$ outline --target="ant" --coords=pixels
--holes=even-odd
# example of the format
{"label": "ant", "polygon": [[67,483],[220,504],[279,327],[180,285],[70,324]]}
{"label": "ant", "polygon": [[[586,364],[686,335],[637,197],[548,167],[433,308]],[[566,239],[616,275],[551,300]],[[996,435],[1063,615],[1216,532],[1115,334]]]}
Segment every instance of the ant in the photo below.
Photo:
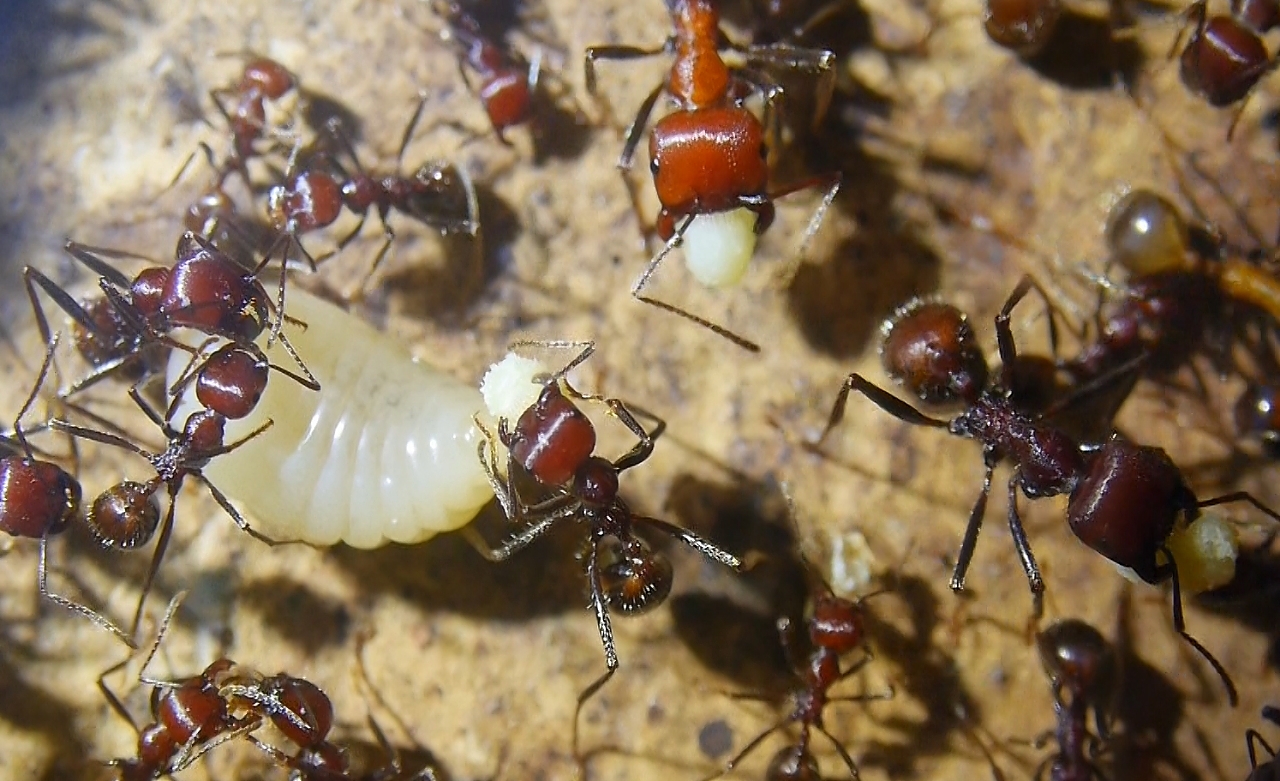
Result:
{"label": "ant", "polygon": [[[1041,661],[1053,687],[1055,713],[1058,723],[1054,735],[1058,743],[1058,751],[1043,761],[1034,776],[1039,779],[1048,768],[1050,781],[1089,781],[1094,778],[1105,781],[1105,777],[1093,761],[1100,751],[1098,741],[1110,738],[1110,707],[1117,683],[1117,662],[1114,650],[1096,629],[1081,620],[1069,619],[1057,622],[1038,634],[1036,643]],[[1087,722],[1089,710],[1093,710],[1097,736],[1088,731]],[[1043,746],[1044,738],[1035,742],[1037,747]]]}
{"label": "ant", "polygon": [[842,420],[849,393],[856,391],[904,423],[946,429],[951,435],[978,440],[983,446],[985,472],[982,490],[970,514],[950,584],[953,591],[961,591],[981,527],[995,467],[1006,460],[1015,468],[1008,482],[1008,524],[1033,597],[1033,616],[1042,615],[1044,584],[1022,524],[1017,505],[1018,491],[1032,500],[1065,494],[1068,498],[1066,520],[1080,542],[1151,584],[1172,580],[1174,630],[1210,663],[1225,685],[1232,706],[1238,701],[1235,685],[1221,664],[1185,630],[1178,567],[1167,542],[1181,521],[1192,523],[1206,507],[1243,501],[1279,522],[1280,516],[1244,490],[1206,499],[1198,499],[1169,455],[1162,449],[1137,445],[1114,434],[1101,443],[1081,443],[1024,406],[1014,384],[1014,372],[1019,360],[1010,324],[1013,309],[1034,284],[1025,276],[1006,300],[995,321],[1001,370],[993,380],[979,382],[989,374],[984,357],[973,346],[973,336],[962,313],[950,306],[944,318],[919,305],[906,309],[887,325],[883,356],[887,368],[927,405],[961,402],[965,409],[948,421],[931,417],[854,372],[845,379],[818,444]]}
{"label": "ant", "polygon": [[[666,0],[674,32],[661,49],[647,49],[631,46],[595,46],[587,48],[584,61],[587,91],[596,94],[595,61],[601,59],[634,59],[661,53],[674,55],[668,77],[648,94],[628,130],[617,167],[629,171],[641,135],[661,94],[668,93],[677,109],[654,123],[650,138],[650,166],[661,207],[654,229],[665,244],[630,288],[633,297],[704,326],[750,351],[758,351],[760,347],[674,305],[641,294],[660,264],[673,248],[687,241],[686,262],[693,276],[708,287],[728,287],[740,281],[754,252],[756,240],[774,221],[774,200],[804,189],[823,188],[827,192],[805,231],[805,245],[815,233],[840,184],[839,173],[814,177],[780,188],[770,188],[766,124],[772,125],[774,104],[783,90],[750,65],[773,64],[820,73],[817,119],[824,112],[834,86],[833,53],[781,44],[744,47],[729,42],[721,30],[718,3],[713,0]],[[751,93],[764,94],[767,122],[763,122],[743,104]],[[744,53],[749,67],[731,67],[719,54],[726,47]]]}
{"label": "ant", "polygon": [[[1213,106],[1220,108],[1245,100],[1262,77],[1276,67],[1262,35],[1280,26],[1280,3],[1275,0],[1232,0],[1230,15],[1219,14],[1209,15],[1206,0],[1197,0],[1185,11],[1186,25],[1193,27],[1180,56],[1180,76],[1185,86]],[[1184,27],[1171,47],[1170,56],[1182,45]],[[1242,113],[1243,103],[1232,121],[1228,134],[1230,138]]]}
{"label": "ant", "polygon": [[263,717],[255,712],[236,712],[221,689],[231,681],[242,680],[247,673],[230,659],[218,658],[199,674],[179,681],[164,681],[148,677],[146,673],[186,592],[179,592],[170,602],[156,637],[147,654],[138,675],[139,682],[152,687],[150,706],[151,723],[140,728],[120,699],[106,684],[106,677],[129,663],[128,658],[106,670],[98,677],[98,686],[112,709],[132,726],[138,735],[136,757],[111,760],[108,765],[117,769],[121,781],[151,781],[178,772],[218,745],[248,734],[262,725]]}
{"label": "ant", "polygon": [[[155,476],[144,482],[123,480],[106,490],[93,501],[85,519],[90,532],[105,547],[128,550],[147,543],[160,530],[128,636],[132,638],[136,633],[146,600],[166,551],[174,524],[177,497],[187,477],[194,478],[208,489],[211,495],[242,531],[269,545],[283,544],[254,530],[218,488],[203,475],[203,469],[211,459],[235,450],[272,426],[270,419],[242,438],[228,444],[224,442],[225,416],[211,409],[203,409],[190,415],[179,432],[167,422],[179,399],[174,400],[168,415],[162,416],[147,403],[136,387],[129,390],[130,397],[149,419],[160,428],[168,442],[164,450],[152,453],[119,434],[91,429],[58,419],[49,422],[50,428],[74,437],[97,442],[132,452],[148,461],[155,470]],[[168,504],[162,521],[156,498],[162,486],[166,489]]]}
{"label": "ant", "polygon": [[[564,376],[594,353],[594,343],[551,342],[550,347],[583,347],[582,351],[558,372],[541,378],[543,387],[535,402],[512,424],[506,417],[499,418],[497,437],[476,420],[485,438],[478,446],[478,456],[507,519],[521,525],[518,531],[496,549],[473,537],[478,551],[491,561],[503,561],[543,536],[560,521],[570,519],[587,525],[585,564],[591,603],[604,650],[606,671],[578,695],[573,732],[574,756],[578,753],[578,722],[583,705],[613,677],[619,666],[609,610],[633,616],[655,608],[667,598],[673,584],[673,570],[669,561],[637,534],[638,527],[653,530],[680,541],[711,560],[740,571],[743,563],[735,556],[693,532],[656,518],[635,514],[619,495],[619,474],[648,460],[666,424],[654,415],[617,399],[579,393]],[[573,400],[601,402],[639,441],[613,462],[595,454],[596,434],[594,425]],[[522,477],[531,478],[548,496],[535,502],[526,500],[516,487]],[[498,462],[497,441],[508,450],[505,467]],[[656,421],[654,429],[646,430],[635,415]]]}
{"label": "ant", "polygon": [[525,62],[508,54],[499,44],[484,34],[477,19],[456,0],[436,0],[433,6],[446,25],[440,36],[443,41],[456,45],[459,71],[465,83],[471,86],[468,69],[474,72],[480,82],[477,94],[499,142],[511,146],[504,132],[510,128],[530,122],[533,116],[533,99],[536,92],[541,71],[541,51],[537,51],[531,61]]}
{"label": "ant", "polygon": [[[297,79],[285,66],[267,57],[255,56],[247,62],[237,83],[211,91],[210,97],[232,130],[233,151],[229,158],[219,170],[219,184],[232,169],[240,173],[247,186],[250,182],[246,162],[259,154],[255,146],[268,132],[266,109],[267,101],[279,101],[297,89]],[[223,101],[231,98],[232,105],[229,110]]]}
{"label": "ant", "polygon": [[[1246,731],[1246,745],[1250,762],[1251,772],[1245,781],[1273,781],[1280,776],[1280,763],[1275,752],[1267,741],[1255,730],[1251,728]],[[1273,706],[1264,706],[1262,710],[1262,718],[1280,727],[1280,708]],[[1260,745],[1267,753],[1270,758],[1260,763],[1257,750]]]}
{"label": "ant", "polygon": [[[871,651],[864,647],[865,631],[862,603],[886,591],[882,589],[853,601],[837,596],[827,581],[801,552],[799,559],[810,585],[811,611],[804,623],[810,652],[804,660],[796,657],[796,626],[789,617],[778,618],[777,625],[783,648],[798,682],[790,694],[792,712],[754,738],[719,770],[704,781],[711,781],[730,772],[772,734],[793,723],[801,725],[796,743],[782,748],[772,758],[765,773],[766,781],[821,778],[820,768],[810,748],[811,730],[817,730],[833,744],[853,779],[859,779],[859,773],[855,762],[839,740],[825,728],[823,714],[827,704],[835,702],[862,702],[892,698],[892,688],[887,694],[830,696],[831,687],[859,672],[873,657]],[[861,647],[865,655],[841,669],[840,657]],[[750,693],[735,693],[731,697],[742,700],[769,700],[769,696]]]}
{"label": "ant", "polygon": [[[271,222],[280,234],[286,259],[291,246],[297,246],[313,268],[315,263],[299,241],[300,235],[328,226],[338,219],[343,207],[360,216],[359,222],[325,258],[341,251],[360,233],[371,210],[376,209],[385,239],[369,270],[370,277],[382,262],[396,235],[386,220],[393,209],[445,234],[465,233],[473,237],[479,232],[478,199],[472,182],[465,171],[450,164],[429,161],[418,167],[410,177],[397,173],[368,173],[360,162],[354,146],[343,130],[340,120],[329,120],[328,129],[355,166],[355,174],[349,173],[334,160],[324,157],[336,170],[336,175],[311,165],[296,175],[286,174],[287,183],[273,186],[268,194],[268,209]],[[425,97],[419,103],[404,131],[396,157],[397,171],[426,104]],[[295,167],[296,158],[290,161],[290,171]],[[458,210],[459,202],[465,205],[465,211]]]}
{"label": "ant", "polygon": [[[37,587],[41,596],[92,621],[115,635],[132,647],[133,641],[104,616],[86,606],[50,591],[47,580],[49,539],[65,531],[71,522],[81,517],[83,489],[77,478],[56,464],[36,458],[22,425],[22,419],[31,409],[48,376],[58,339],[56,333],[48,344],[36,381],[14,420],[13,438],[4,437],[3,444],[15,454],[0,458],[0,530],[11,536],[39,540]],[[51,421],[46,427],[54,428]]]}
{"label": "ant", "polygon": [[984,27],[991,40],[1004,48],[1012,50],[1022,59],[1029,59],[1040,53],[1051,40],[1064,11],[1063,0],[988,0],[983,15]]}

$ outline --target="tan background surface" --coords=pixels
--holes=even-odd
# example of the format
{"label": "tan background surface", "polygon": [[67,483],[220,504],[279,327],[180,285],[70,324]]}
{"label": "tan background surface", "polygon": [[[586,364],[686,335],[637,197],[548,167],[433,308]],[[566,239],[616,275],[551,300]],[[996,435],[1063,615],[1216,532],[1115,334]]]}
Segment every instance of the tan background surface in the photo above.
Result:
{"label": "tan background surface", "polygon": [[[546,47],[547,68],[562,79],[554,140],[535,166],[524,130],[511,150],[432,122],[444,116],[483,130],[485,118],[432,29],[439,25],[425,4],[382,2],[23,2],[8,5],[0,29],[0,227],[5,322],[14,324],[28,366],[38,360],[18,271],[27,262],[82,290],[59,246],[65,237],[166,257],[203,173],[160,193],[199,139],[225,149],[222,133],[192,119],[210,111],[207,92],[234,79],[243,49],[265,52],[364,120],[360,151],[367,164],[388,166],[419,89],[431,100],[408,161],[440,156],[466,164],[482,184],[487,268],[469,266],[464,247],[393,216],[401,237],[362,314],[470,382],[516,337],[598,339],[601,351],[579,374],[581,384],[640,403],[667,417],[670,434],[651,461],[627,476],[623,493],[640,511],[667,516],[742,549],[781,508],[775,484],[788,481],[812,557],[828,572],[836,549],[898,587],[869,605],[875,660],[848,690],[898,690],[893,702],[832,707],[827,724],[859,761],[864,778],[970,779],[990,772],[952,711],[960,703],[989,734],[1012,740],[998,759],[1009,778],[1029,777],[1044,754],[1020,743],[1053,726],[1050,694],[1031,647],[987,618],[1020,627],[1028,611],[1027,589],[1003,524],[1003,488],[996,487],[964,600],[947,593],[950,565],[982,472],[977,446],[908,427],[855,398],[825,461],[795,446],[818,431],[844,374],[857,369],[883,381],[873,346],[878,323],[910,294],[937,291],[969,310],[986,345],[994,346],[990,318],[1020,273],[1031,270],[1087,312],[1091,295],[1069,269],[1101,258],[1100,226],[1109,204],[1128,187],[1153,186],[1176,197],[1169,161],[1149,120],[1107,82],[1106,66],[1088,40],[1106,25],[1084,20],[1041,73],[1018,62],[981,35],[976,2],[946,0],[928,10],[885,0],[865,3],[875,40],[912,50],[934,17],[946,19],[923,46],[894,57],[865,44],[839,63],[841,97],[820,147],[780,149],[780,179],[839,165],[847,183],[794,280],[776,283],[817,198],[807,192],[784,201],[744,286],[731,291],[696,290],[677,261],[661,269],[654,291],[763,343],[759,357],[633,301],[627,291],[646,258],[616,161],[623,126],[663,65],[604,64],[600,77],[614,120],[582,90],[580,52],[591,43],[661,43],[668,23],[661,3],[561,2],[530,7],[517,48]],[[266,672],[287,671],[319,683],[336,702],[339,741],[368,741],[367,708],[407,747],[389,712],[365,697],[354,674],[356,635],[371,628],[370,674],[391,708],[457,779],[570,778],[569,729],[575,694],[604,668],[570,529],[501,566],[486,564],[457,536],[380,551],[267,549],[239,533],[202,493],[183,494],[178,531],[150,606],[157,612],[178,588],[194,591],[155,671],[191,675],[220,652]],[[1111,636],[1128,625],[1124,727],[1135,735],[1114,778],[1244,778],[1243,733],[1263,703],[1280,700],[1266,653],[1276,628],[1274,595],[1235,607],[1188,607],[1189,628],[1235,673],[1243,703],[1232,713],[1210,671],[1170,631],[1166,594],[1141,586],[1123,608],[1122,579],[1067,533],[1060,500],[1027,504],[1027,528],[1048,580],[1048,617],[1085,617]],[[766,568],[741,582],[677,549],[677,586],[668,608],[615,624],[623,670],[586,711],[584,746],[622,749],[591,760],[591,778],[703,777],[724,761],[699,751],[699,729],[719,719],[730,725],[734,752],[777,717],[766,705],[730,701],[722,691],[784,685],[770,611],[795,595]],[[35,603],[35,546],[19,541],[0,567],[0,777],[81,778],[104,775],[94,761],[133,752],[132,731],[109,711],[93,680],[125,650],[96,628]],[[1175,25],[1147,20],[1136,41],[1153,56],[1137,71],[1138,92],[1157,117],[1274,235],[1275,134],[1258,128],[1273,99],[1254,100],[1232,145],[1223,143],[1229,117],[1186,97],[1165,54]],[[1224,409],[1143,387],[1121,424],[1190,465],[1223,458]],[[78,531],[55,543],[56,583],[120,618],[130,613],[147,553],[104,557]],[[936,225],[921,187],[989,216],[1046,251],[1032,256],[971,231]],[[855,80],[892,98],[890,141],[873,143],[879,162],[857,152]],[[223,779],[283,776],[249,747],[229,747],[182,775]],[[1276,502],[1274,469],[1249,469],[1228,480],[1207,467],[1193,472],[1201,495],[1243,485]],[[86,447],[85,490],[92,493],[140,466]],[[358,279],[380,240],[374,227],[326,271],[339,281]],[[1029,305],[1015,327],[1026,345],[1042,349],[1044,329]],[[926,146],[941,158],[977,163],[971,176],[920,166]],[[111,680],[140,716],[147,696],[128,672]],[[15,410],[30,370],[7,371],[3,409]],[[759,777],[777,742],[743,765],[740,778]],[[575,126],[575,102],[608,126]],[[1224,201],[1198,186],[1200,200],[1226,220]],[[98,394],[121,421],[136,424],[113,394]],[[842,776],[838,757],[818,743],[823,769]],[[633,176],[651,199],[642,160]],[[483,528],[495,540],[503,527],[490,517]]]}

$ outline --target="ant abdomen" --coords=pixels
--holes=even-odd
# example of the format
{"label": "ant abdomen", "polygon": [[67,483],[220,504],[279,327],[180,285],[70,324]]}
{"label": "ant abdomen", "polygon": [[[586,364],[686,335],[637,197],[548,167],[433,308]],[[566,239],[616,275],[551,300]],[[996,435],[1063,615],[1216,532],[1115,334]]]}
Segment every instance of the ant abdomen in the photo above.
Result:
{"label": "ant abdomen", "polygon": [[1063,12],[1062,0],[988,0],[984,18],[986,32],[995,43],[1013,51],[1022,57],[1031,57],[1040,52],[1050,40]]}
{"label": "ant abdomen", "polygon": [[637,540],[633,543],[620,545],[616,553],[617,559],[601,568],[600,583],[609,607],[627,615],[641,614],[662,604],[670,594],[674,579],[673,567],[666,557],[652,551],[643,543]]}
{"label": "ant abdomen", "polygon": [[765,775],[766,781],[818,781],[822,778],[819,766],[811,751],[801,745],[792,745],[780,749],[769,762]]}
{"label": "ant abdomen", "polygon": [[1111,209],[1106,225],[1105,238],[1111,257],[1130,273],[1139,276],[1186,269],[1190,237],[1188,228],[1178,209],[1165,198],[1149,190],[1139,189],[1129,193]]}
{"label": "ant abdomen", "polygon": [[125,550],[136,548],[150,540],[160,523],[161,513],[157,498],[157,486],[151,484],[125,480],[111,487],[94,499],[86,516],[86,525],[93,536],[104,547]]}
{"label": "ant abdomen", "polygon": [[955,307],[945,303],[916,300],[900,308],[885,325],[880,357],[887,374],[902,384],[924,404],[938,405],[975,400],[987,384],[988,367],[984,356],[966,316]]}
{"label": "ant abdomen", "polygon": [[1164,579],[1157,563],[1156,554],[1173,531],[1180,509],[1196,509],[1197,501],[1183,479],[1180,471],[1163,449],[1137,445],[1119,438],[1111,438],[1092,459],[1085,474],[1069,498],[1067,517],[1073,533],[1088,546],[1120,566],[1129,568],[1146,582],[1154,584]]}
{"label": "ant abdomen", "polygon": [[596,435],[593,423],[559,389],[558,383],[549,383],[542,391],[537,401],[520,416],[513,431],[503,440],[513,458],[537,480],[545,485],[562,485],[570,481],[595,449]]}
{"label": "ant abdomen", "polygon": [[54,464],[29,458],[9,457],[0,460],[0,530],[14,536],[36,539],[61,532],[76,515],[81,504],[81,486],[73,477],[60,467]]}
{"label": "ant abdomen", "polygon": [[264,57],[258,57],[246,64],[239,87],[242,94],[255,90],[263,97],[274,100],[281,98],[296,86],[296,79],[290,71],[278,62]]}

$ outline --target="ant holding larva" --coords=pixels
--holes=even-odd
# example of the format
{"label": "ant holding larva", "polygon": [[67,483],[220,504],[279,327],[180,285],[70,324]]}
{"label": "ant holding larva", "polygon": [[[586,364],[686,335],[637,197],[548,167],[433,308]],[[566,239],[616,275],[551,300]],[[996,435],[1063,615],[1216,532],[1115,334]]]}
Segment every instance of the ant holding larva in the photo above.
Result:
{"label": "ant holding larva", "polygon": [[[660,96],[665,92],[673,99],[677,109],[654,123],[650,136],[650,166],[661,209],[654,229],[664,244],[632,286],[632,297],[698,323],[748,350],[759,351],[759,346],[676,306],[641,294],[662,261],[677,246],[683,245],[690,274],[707,287],[730,287],[740,282],[755,251],[757,237],[773,223],[775,199],[812,187],[826,191],[805,232],[801,252],[816,232],[841,183],[839,173],[812,177],[780,188],[770,186],[767,140],[782,89],[753,67],[773,65],[819,73],[817,117],[824,113],[834,85],[833,53],[781,44],[744,47],[729,43],[720,26],[717,0],[666,0],[674,32],[665,45],[656,49],[612,45],[588,47],[585,54],[586,85],[590,93],[596,94],[595,61],[605,59],[633,59],[664,53],[674,55],[669,75],[644,99],[628,131],[617,166],[624,171],[630,170],[641,135]],[[762,121],[744,105],[747,96],[763,94],[767,121]],[[731,67],[719,54],[726,47],[744,55],[747,67]]]}
{"label": "ant holding larva", "polygon": [[[582,349],[562,370],[535,378],[542,386],[536,400],[520,412],[514,423],[503,414],[498,420],[496,436],[484,427],[477,455],[506,517],[519,526],[515,534],[495,549],[473,534],[471,538],[482,555],[494,562],[504,561],[533,543],[562,521],[573,520],[587,526],[584,555],[588,591],[605,655],[606,671],[579,694],[573,721],[573,755],[580,758],[578,732],[582,708],[614,675],[620,666],[610,618],[610,609],[634,616],[663,604],[671,590],[674,572],[669,561],[636,533],[641,529],[653,530],[681,542],[711,560],[739,571],[743,565],[739,558],[693,532],[659,519],[634,513],[619,495],[619,475],[649,459],[666,423],[650,413],[614,398],[579,393],[564,376],[593,353],[594,343],[548,342],[542,346]],[[596,454],[596,427],[573,400],[600,403],[638,439],[634,447],[612,461]],[[522,476],[531,479],[544,494],[535,500],[526,499],[517,486]],[[656,423],[648,430],[637,419],[637,414]],[[499,462],[498,443],[506,449],[505,465]]]}
{"label": "ant holding larva", "polygon": [[1010,532],[1033,597],[1033,619],[1041,615],[1044,583],[1024,531],[1017,504],[1018,492],[1032,499],[1067,495],[1066,521],[1078,540],[1150,585],[1172,580],[1174,630],[1210,663],[1224,684],[1233,706],[1238,698],[1234,683],[1217,659],[1185,630],[1179,567],[1212,567],[1213,552],[1185,548],[1181,563],[1171,551],[1175,533],[1195,523],[1205,507],[1245,501],[1277,522],[1280,516],[1245,490],[1201,500],[1197,498],[1177,466],[1163,449],[1137,445],[1114,434],[1101,443],[1082,443],[1023,405],[1013,381],[1018,356],[1010,324],[1013,309],[1033,285],[1025,277],[1005,302],[995,319],[1001,370],[995,379],[987,382],[988,368],[962,313],[946,305],[940,318],[932,306],[918,303],[905,307],[886,328],[884,363],[911,393],[930,406],[961,402],[965,408],[950,421],[931,417],[854,372],[843,383],[819,443],[841,422],[849,394],[856,391],[899,420],[909,424],[946,429],[950,434],[982,442],[985,471],[982,490],[971,512],[950,583],[952,590],[961,592],[983,520],[995,466],[1008,460],[1015,468],[1008,482],[1008,520]]}

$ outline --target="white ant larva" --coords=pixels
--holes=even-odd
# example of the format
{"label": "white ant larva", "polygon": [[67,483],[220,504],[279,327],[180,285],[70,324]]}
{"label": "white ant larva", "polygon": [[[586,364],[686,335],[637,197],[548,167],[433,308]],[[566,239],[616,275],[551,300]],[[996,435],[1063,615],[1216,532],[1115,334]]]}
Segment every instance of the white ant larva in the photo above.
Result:
{"label": "white ant larva", "polygon": [[[314,392],[295,382],[270,382],[252,414],[227,423],[226,438],[231,441],[271,420],[275,425],[239,448],[212,460],[203,473],[256,518],[255,527],[271,538],[299,540],[318,545],[345,544],[367,549],[393,542],[414,543],[467,524],[494,495],[476,456],[480,435],[472,418],[486,406],[480,391],[411,356],[404,346],[329,303],[300,291],[290,293],[289,315],[307,324],[288,335],[322,387]],[[489,398],[501,414],[516,405],[532,403],[540,387],[532,378],[546,370],[538,363],[510,356],[499,365],[508,378],[502,384],[522,400],[507,401]],[[189,355],[176,351],[170,360],[167,380],[171,388],[192,365]],[[199,408],[190,388],[172,414],[177,421]],[[278,360],[279,341],[265,352]]]}
{"label": "white ant larva", "polygon": [[703,285],[713,288],[733,287],[742,279],[754,254],[757,240],[755,213],[743,206],[729,211],[695,215],[683,234],[683,247],[686,265],[692,275]]}

